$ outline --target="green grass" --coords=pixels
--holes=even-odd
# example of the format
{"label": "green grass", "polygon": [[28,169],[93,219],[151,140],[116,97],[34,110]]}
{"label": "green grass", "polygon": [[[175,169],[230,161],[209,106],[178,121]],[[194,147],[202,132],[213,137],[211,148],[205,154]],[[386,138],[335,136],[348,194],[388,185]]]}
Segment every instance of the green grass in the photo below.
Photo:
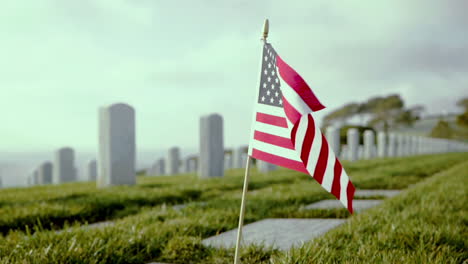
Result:
{"label": "green grass", "polygon": [[[0,263],[144,263],[153,260],[187,264],[189,259],[195,263],[230,263],[233,257],[233,250],[215,250],[201,245],[201,239],[237,227],[238,215],[242,185],[242,170],[232,170],[222,179],[201,180],[192,175],[168,177],[140,177],[137,187],[115,187],[100,190],[86,183],[7,190],[0,191],[0,222],[7,231],[0,238]],[[259,174],[253,171],[245,219],[247,223],[270,217],[348,217],[346,210],[299,210],[303,205],[332,197],[308,176],[287,170],[279,170],[268,175]],[[459,164],[468,158],[468,154],[446,154],[405,158],[373,160],[344,165],[356,186],[371,188],[404,188],[434,174]],[[292,260],[296,254],[283,255],[277,251],[254,246],[243,249],[244,263],[268,262],[271,258],[280,263],[291,259],[291,263],[305,263]],[[115,225],[99,229],[83,229],[80,224],[87,221],[86,214],[93,218],[92,212],[103,212],[100,219],[116,219]],[[186,201],[206,201],[206,204],[193,203],[182,211],[176,211],[165,205]],[[66,232],[57,233],[49,230],[51,226],[61,227],[71,225]],[[52,212],[59,212],[61,208],[63,213],[59,215],[66,220],[55,224]],[[25,208],[32,208],[43,203],[42,209],[30,214]],[[30,219],[23,227],[16,223],[17,219]],[[354,223],[368,213],[351,218]],[[14,214],[15,209],[23,213],[21,218]],[[122,206],[112,207],[105,212],[110,203]],[[4,213],[5,208],[9,208],[10,215]],[[393,211],[396,218],[399,211]]]}
{"label": "green grass", "polygon": [[[178,204],[198,200],[207,200],[228,192],[239,191],[242,187],[242,180],[236,176],[229,175],[225,178],[204,181],[197,178],[193,175],[182,175],[171,177],[140,177],[138,186],[119,186],[102,189],[97,189],[92,183],[76,183],[57,186],[41,186],[29,188],[5,189],[0,191],[0,234],[6,234],[12,230],[20,230],[33,229],[34,226],[39,225],[45,229],[57,229],[74,222],[89,223],[118,218],[137,213],[143,208],[166,204]],[[285,183],[294,181],[295,173],[279,178],[274,178],[259,174],[252,182],[252,189],[260,189],[274,184]]]}
{"label": "green grass", "polygon": [[344,225],[330,232],[324,236],[289,252],[275,256],[273,263],[418,263],[462,263],[468,259],[468,201],[467,197],[468,185],[468,162],[464,162],[427,180],[401,195],[389,200],[385,201],[383,205],[356,216]]}

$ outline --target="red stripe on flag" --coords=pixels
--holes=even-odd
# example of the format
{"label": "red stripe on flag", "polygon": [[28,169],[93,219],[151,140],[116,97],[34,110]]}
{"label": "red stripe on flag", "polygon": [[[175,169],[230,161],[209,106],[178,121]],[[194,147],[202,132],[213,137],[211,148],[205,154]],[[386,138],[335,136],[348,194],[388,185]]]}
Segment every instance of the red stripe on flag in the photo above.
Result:
{"label": "red stripe on flag", "polygon": [[301,76],[293,69],[289,65],[283,61],[278,54],[276,57],[276,62],[279,72],[279,73],[282,78],[290,87],[296,91],[296,92],[309,107],[315,112],[325,108],[321,103]]}
{"label": "red stripe on flag", "polygon": [[294,147],[295,147],[296,143],[296,136],[298,125],[294,125],[291,131],[291,140]]}
{"label": "red stripe on flag", "polygon": [[288,102],[284,96],[282,97],[283,103],[283,108],[287,117],[292,124],[294,124],[298,121],[300,120],[301,116],[302,116],[300,112],[299,112]]}
{"label": "red stripe on flag", "polygon": [[258,131],[254,131],[254,139],[263,142],[285,148],[289,149],[294,150],[294,148],[290,139],[262,132]]}
{"label": "red stripe on flag", "polygon": [[302,147],[301,155],[301,159],[303,162],[305,167],[307,167],[310,152],[313,140],[315,136],[315,126],[314,121],[311,115],[308,115],[307,118],[308,122],[307,123],[307,128],[305,136]]}
{"label": "red stripe on flag", "polygon": [[287,128],[287,122],[286,118],[282,117],[280,117],[268,114],[262,113],[257,112],[256,117],[256,121],[280,127]]}
{"label": "red stripe on flag", "polygon": [[322,133],[322,143],[320,152],[317,164],[314,172],[314,176],[313,176],[317,181],[320,184],[322,184],[323,178],[328,162],[328,146],[327,142],[325,138]]}
{"label": "red stripe on flag", "polygon": [[340,183],[342,168],[342,167],[338,159],[336,157],[335,159],[334,172],[334,176],[332,184],[331,193],[338,199],[340,199],[341,186]]}
{"label": "red stripe on flag", "polygon": [[256,159],[262,160],[276,165],[284,167],[304,173],[308,174],[308,173],[302,162],[297,161],[289,159],[275,155],[265,152],[259,150],[254,148],[253,150],[252,148],[252,157]]}
{"label": "red stripe on flag", "polygon": [[352,201],[354,196],[355,190],[355,188],[351,182],[351,181],[348,182],[347,191],[347,196],[348,206],[347,206],[350,213],[353,214],[353,210]]}

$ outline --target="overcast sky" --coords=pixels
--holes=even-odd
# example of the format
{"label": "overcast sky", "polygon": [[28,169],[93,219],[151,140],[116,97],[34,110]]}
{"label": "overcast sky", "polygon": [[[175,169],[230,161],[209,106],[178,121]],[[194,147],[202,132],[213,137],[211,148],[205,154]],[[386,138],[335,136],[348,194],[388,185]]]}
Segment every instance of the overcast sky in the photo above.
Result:
{"label": "overcast sky", "polygon": [[49,151],[65,145],[84,151],[95,151],[97,147],[97,107],[117,102],[125,102],[136,108],[137,144],[139,150],[161,150],[174,145],[194,149],[198,148],[198,122],[201,115],[213,112],[222,113],[225,123],[225,146],[234,146],[248,143],[253,99],[257,88],[260,68],[261,32],[264,18],[270,18],[270,33],[269,40],[283,59],[301,74],[327,108],[315,116],[319,119],[328,111],[351,101],[361,101],[373,96],[400,93],[409,105],[424,104],[430,114],[456,111],[455,100],[468,94],[468,47],[467,20],[468,1],[329,1],[214,1],[94,0],[1,0],[0,8],[0,151]]}

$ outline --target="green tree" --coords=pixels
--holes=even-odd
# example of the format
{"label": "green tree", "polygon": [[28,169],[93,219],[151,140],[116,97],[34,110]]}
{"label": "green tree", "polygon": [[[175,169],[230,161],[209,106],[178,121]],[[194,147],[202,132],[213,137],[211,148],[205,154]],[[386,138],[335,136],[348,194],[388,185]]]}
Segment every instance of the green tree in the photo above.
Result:
{"label": "green tree", "polygon": [[361,105],[357,103],[350,103],[341,107],[330,113],[326,116],[324,118],[324,125],[327,126],[331,124],[334,121],[346,122],[347,119],[352,117],[357,114],[359,114],[361,109]]}
{"label": "green tree", "polygon": [[367,102],[366,107],[366,111],[373,116],[367,125],[374,126],[380,126],[386,131],[391,126],[395,123],[397,117],[401,115],[404,110],[404,102],[399,95],[392,95],[385,97],[378,97],[372,98]]}
{"label": "green tree", "polygon": [[403,100],[398,93],[384,97],[373,97],[362,103],[350,103],[332,112],[324,117],[324,125],[326,126],[336,121],[344,123],[349,119],[356,116],[364,117],[369,116],[369,120],[366,125],[381,128],[386,131],[391,127],[404,126],[409,126],[413,125],[415,121],[419,119],[419,116],[424,107],[420,106],[415,106],[410,108],[406,108]]}
{"label": "green tree", "polygon": [[467,127],[468,129],[468,98],[463,98],[456,104],[459,106],[463,108],[464,108],[464,112],[461,114],[457,116],[457,124],[463,127]]}
{"label": "green tree", "polygon": [[439,120],[439,121],[434,127],[430,133],[430,137],[438,138],[451,139],[453,136],[453,131],[448,122],[447,122],[443,120]]}

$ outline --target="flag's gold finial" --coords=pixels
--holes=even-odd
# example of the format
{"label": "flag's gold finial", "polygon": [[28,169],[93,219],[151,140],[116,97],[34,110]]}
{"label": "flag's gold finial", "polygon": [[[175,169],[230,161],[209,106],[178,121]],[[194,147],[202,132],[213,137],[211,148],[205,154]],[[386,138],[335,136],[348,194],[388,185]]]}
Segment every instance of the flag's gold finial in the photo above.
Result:
{"label": "flag's gold finial", "polygon": [[267,19],[265,19],[263,30],[263,36],[262,40],[266,41],[267,37],[268,37],[269,29],[269,20]]}

